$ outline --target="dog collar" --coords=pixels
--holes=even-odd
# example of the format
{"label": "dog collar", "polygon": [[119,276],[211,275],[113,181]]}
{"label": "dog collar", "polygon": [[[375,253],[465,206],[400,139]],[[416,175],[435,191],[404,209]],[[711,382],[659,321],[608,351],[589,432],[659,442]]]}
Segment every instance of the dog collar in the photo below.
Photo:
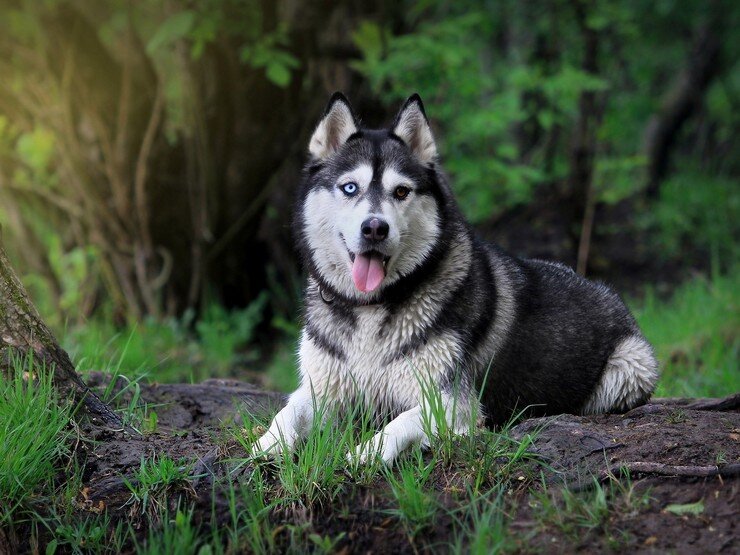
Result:
{"label": "dog collar", "polygon": [[[317,284],[318,293],[321,299],[325,304],[330,305],[334,303],[337,299],[337,295],[332,293],[322,286]],[[352,307],[373,306],[383,304],[382,301],[355,303],[348,302],[340,298],[340,303]]]}
{"label": "dog collar", "polygon": [[324,290],[321,286],[318,286],[318,291],[321,298],[326,304],[331,304],[335,301],[335,296],[332,294],[325,291]]}

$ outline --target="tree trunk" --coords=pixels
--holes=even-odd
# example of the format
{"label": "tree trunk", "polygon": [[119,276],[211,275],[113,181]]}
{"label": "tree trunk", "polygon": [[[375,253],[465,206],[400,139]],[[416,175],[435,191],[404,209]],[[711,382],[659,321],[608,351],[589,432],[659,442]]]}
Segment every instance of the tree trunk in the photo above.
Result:
{"label": "tree trunk", "polygon": [[651,199],[659,197],[661,184],[668,173],[670,158],[681,128],[700,107],[707,89],[720,68],[720,59],[721,41],[719,37],[719,18],[716,14],[712,22],[703,26],[698,32],[685,69],[666,94],[659,112],[650,119],[644,135],[645,150],[648,161],[646,196]]}
{"label": "tree trunk", "polygon": [[[585,276],[590,246],[596,198],[593,188],[593,176],[597,145],[597,132],[604,110],[605,103],[603,98],[599,99],[596,91],[588,89],[581,92],[579,100],[579,112],[570,151],[570,192],[572,196],[573,221],[581,220],[581,232],[578,240],[577,259],[577,272]],[[598,61],[600,42],[599,33],[588,25],[588,4],[577,0],[573,5],[583,41],[583,54],[582,69],[590,75],[598,76]]]}
{"label": "tree trunk", "polygon": [[28,355],[32,353],[35,361],[39,361],[53,372],[53,383],[59,391],[62,398],[72,398],[83,405],[94,425],[121,429],[125,428],[120,418],[87,387],[77,374],[68,354],[58,344],[52,332],[44,323],[30,300],[26,291],[11,267],[2,245],[2,238],[0,233],[0,371],[7,371],[11,369],[14,355]]}

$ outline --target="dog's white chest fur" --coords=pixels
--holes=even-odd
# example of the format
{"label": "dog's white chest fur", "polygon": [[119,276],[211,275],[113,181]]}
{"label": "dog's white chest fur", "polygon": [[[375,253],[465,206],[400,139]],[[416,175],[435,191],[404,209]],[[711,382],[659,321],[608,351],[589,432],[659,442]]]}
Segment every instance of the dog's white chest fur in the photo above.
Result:
{"label": "dog's white chest fur", "polygon": [[[308,326],[303,330],[299,354],[303,383],[309,383],[317,395],[342,404],[355,402],[359,393],[375,410],[397,412],[419,404],[420,383],[430,381],[437,384],[443,370],[454,366],[454,361],[460,356],[459,343],[454,334],[429,337],[419,343],[418,338],[435,312],[422,297],[391,318],[387,309],[380,305],[353,308],[354,320],[352,324],[338,319],[333,315],[329,306],[316,305],[310,309],[311,333]],[[403,353],[403,347],[415,341],[417,345],[413,352]],[[321,347],[320,341],[331,342],[335,348],[330,350]]]}

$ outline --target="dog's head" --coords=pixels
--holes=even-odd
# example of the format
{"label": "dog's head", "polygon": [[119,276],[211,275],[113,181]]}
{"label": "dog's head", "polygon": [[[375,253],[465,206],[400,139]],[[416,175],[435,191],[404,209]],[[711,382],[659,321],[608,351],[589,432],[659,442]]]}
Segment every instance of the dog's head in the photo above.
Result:
{"label": "dog's head", "polygon": [[346,299],[361,302],[372,302],[382,298],[383,292],[412,274],[431,256],[444,236],[442,221],[446,206],[452,204],[451,193],[436,167],[437,149],[420,97],[415,94],[405,102],[392,125],[388,129],[372,130],[361,127],[347,99],[341,93],[334,93],[309,143],[310,160],[307,166],[296,219],[299,248],[312,274],[326,287]]}

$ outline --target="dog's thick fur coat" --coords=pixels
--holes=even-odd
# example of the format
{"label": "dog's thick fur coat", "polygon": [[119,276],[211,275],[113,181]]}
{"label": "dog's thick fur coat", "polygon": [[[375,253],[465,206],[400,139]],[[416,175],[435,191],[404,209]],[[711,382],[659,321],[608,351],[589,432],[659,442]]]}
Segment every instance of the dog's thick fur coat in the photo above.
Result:
{"label": "dog's thick fur coat", "polygon": [[357,453],[362,459],[378,454],[388,462],[414,442],[429,442],[422,424],[425,405],[424,383],[438,387],[451,429],[464,434],[479,407],[490,425],[502,424],[523,408],[532,414],[577,413],[586,414],[627,410],[648,400],[658,377],[654,354],[622,300],[606,286],[586,280],[564,265],[547,261],[520,259],[478,239],[462,216],[438,163],[436,145],[419,96],[413,95],[405,104],[388,130],[363,130],[345,97],[335,93],[309,143],[310,154],[296,210],[297,245],[309,274],[305,297],[305,321],[300,342],[301,385],[254,448],[256,452],[273,452],[292,447],[312,423],[317,405],[347,407],[362,399],[378,412],[396,417]]}

